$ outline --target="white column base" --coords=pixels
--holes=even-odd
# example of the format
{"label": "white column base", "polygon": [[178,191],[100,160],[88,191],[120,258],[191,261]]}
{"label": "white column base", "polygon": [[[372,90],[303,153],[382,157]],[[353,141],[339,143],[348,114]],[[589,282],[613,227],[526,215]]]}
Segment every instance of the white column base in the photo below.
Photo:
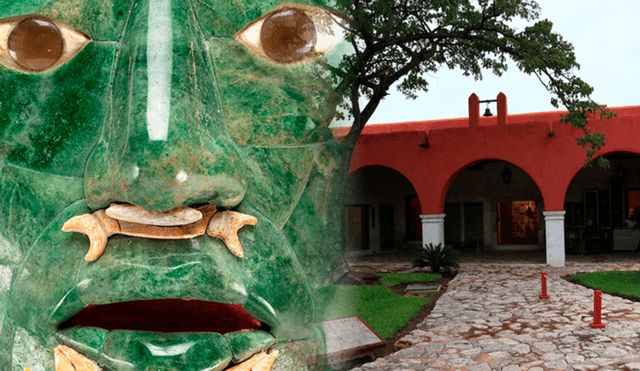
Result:
{"label": "white column base", "polygon": [[543,214],[545,219],[546,249],[546,263],[551,266],[561,267],[565,266],[565,243],[564,216],[567,211],[544,211]]}
{"label": "white column base", "polygon": [[431,214],[429,215],[420,215],[422,223],[422,231],[423,235],[422,239],[423,245],[433,244],[435,245],[442,244],[443,247],[445,243],[444,238],[444,219],[446,214]]}

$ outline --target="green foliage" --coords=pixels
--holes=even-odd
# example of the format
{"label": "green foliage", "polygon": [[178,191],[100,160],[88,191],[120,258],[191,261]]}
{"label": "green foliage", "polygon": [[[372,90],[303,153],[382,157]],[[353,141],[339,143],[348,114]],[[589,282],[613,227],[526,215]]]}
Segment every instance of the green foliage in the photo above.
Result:
{"label": "green foliage", "polygon": [[380,277],[379,282],[385,286],[390,287],[401,284],[408,283],[416,283],[437,282],[443,277],[439,274],[433,273],[377,273],[376,275]]}
{"label": "green foliage", "polygon": [[323,288],[319,292],[318,300],[319,304],[316,313],[319,321],[358,315],[375,331],[384,339],[388,338],[407,324],[419,311],[421,307],[429,303],[430,298],[406,297],[393,293],[389,288],[381,286],[359,286],[336,285]]}
{"label": "green foliage", "polygon": [[600,271],[602,272],[583,273],[575,275],[571,278],[589,287],[603,291],[603,292],[631,297],[640,299],[640,272],[634,271]]}
{"label": "green foliage", "polygon": [[[443,68],[460,68],[464,75],[482,79],[483,71],[490,71],[499,76],[508,69],[507,59],[514,61],[518,69],[539,79],[551,95],[551,103],[555,106],[563,105],[570,111],[560,120],[582,130],[585,135],[576,142],[585,149],[589,162],[604,144],[604,135],[588,132],[587,121],[599,112],[601,118],[610,118],[615,114],[590,99],[593,88],[574,74],[579,68],[572,44],[553,31],[553,23],[540,17],[540,9],[534,0],[337,0],[337,10],[352,20],[348,27],[348,40],[355,49],[355,53],[344,58],[336,73],[336,82],[341,81],[341,91],[350,98],[343,107],[351,112],[354,124],[344,146],[354,146],[363,127],[393,84],[408,98],[415,99],[417,91],[427,91],[430,77]],[[530,25],[521,30],[514,26],[516,20],[526,21]]]}
{"label": "green foliage", "polygon": [[435,245],[433,244],[424,245],[424,248],[419,249],[415,260],[414,261],[414,266],[420,266],[422,267],[429,266],[432,272],[436,273],[440,271],[440,268],[459,268],[459,251],[454,249],[449,244],[443,247],[442,244]]}

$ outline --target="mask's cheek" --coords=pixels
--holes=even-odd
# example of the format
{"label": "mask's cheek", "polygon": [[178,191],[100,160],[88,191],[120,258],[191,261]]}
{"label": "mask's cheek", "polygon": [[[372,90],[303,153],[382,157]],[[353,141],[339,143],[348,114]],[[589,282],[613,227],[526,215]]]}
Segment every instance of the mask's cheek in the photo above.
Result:
{"label": "mask's cheek", "polygon": [[244,252],[243,264],[247,273],[247,287],[248,297],[246,303],[242,305],[250,314],[272,326],[271,333],[279,339],[297,339],[310,337],[312,334],[310,326],[314,321],[313,304],[309,284],[302,266],[281,231],[254,209],[243,203],[239,211],[258,217],[258,223],[253,227],[244,231],[240,231],[239,236]]}
{"label": "mask's cheek", "polygon": [[220,89],[220,93],[229,131],[239,145],[271,146],[308,144],[326,141],[332,137],[328,127],[335,115],[336,106],[340,101],[339,95],[333,91],[328,72],[320,63],[314,62],[296,66],[278,66],[265,61],[255,56],[236,40],[222,39],[211,39],[212,58]]}
{"label": "mask's cheek", "polygon": [[330,280],[335,269],[343,263],[339,229],[341,225],[339,216],[340,206],[331,203],[335,162],[323,144],[295,147],[242,147],[239,151],[247,168],[248,189],[244,202],[264,214],[281,232],[289,242],[306,271],[312,286],[321,285]]}
{"label": "mask's cheek", "polygon": [[[307,282],[312,292],[317,288],[332,280],[335,271],[344,264],[342,255],[340,205],[331,204],[332,185],[335,163],[323,145],[316,145],[307,152],[295,152],[293,148],[280,149],[268,148],[253,149],[250,153],[263,155],[265,161],[247,161],[250,165],[248,173],[252,173],[265,188],[265,192],[257,195],[251,194],[241,205],[240,211],[258,216],[254,209],[273,211],[266,220],[260,215],[258,224],[250,230],[240,233],[245,254],[244,265],[248,268],[249,280],[254,280],[257,290],[265,290],[264,298],[273,295],[284,298],[292,305],[304,304],[307,299],[300,295],[300,284],[296,280]],[[291,184],[280,193],[273,190],[269,200],[268,190],[282,189],[273,185],[297,174],[304,174],[299,181]],[[310,166],[303,167],[306,171],[298,173],[285,171],[294,168],[297,160]],[[278,285],[284,281],[293,287],[286,288]],[[283,291],[276,293],[269,290],[278,290],[279,286]],[[281,224],[269,223],[277,219]],[[254,187],[250,186],[248,196]],[[272,173],[273,179],[266,175]],[[291,318],[287,315],[280,318]],[[257,166],[252,170],[251,165]]]}
{"label": "mask's cheek", "polygon": [[88,155],[99,137],[103,121],[107,98],[109,81],[116,44],[111,42],[91,42],[71,60],[55,70],[39,74],[23,74],[0,66],[0,158],[8,163],[34,170],[54,174],[77,177],[82,176]]}
{"label": "mask's cheek", "polygon": [[[21,370],[51,363],[52,368],[53,356],[47,344],[30,334],[50,333],[52,329],[47,323],[43,309],[55,307],[55,300],[49,296],[47,290],[53,286],[64,286],[68,289],[73,286],[77,264],[67,265],[55,259],[67,254],[77,257],[76,263],[82,259],[82,252],[75,250],[73,245],[64,245],[65,249],[53,253],[49,250],[43,253],[50,257],[49,263],[41,264],[42,255],[20,265],[35,240],[44,243],[52,243],[51,234],[41,232],[52,224],[56,224],[56,217],[68,205],[82,197],[82,179],[36,172],[13,166],[5,165],[0,168],[0,350],[0,370],[11,369],[11,363]],[[28,283],[24,280],[13,283],[13,289],[17,290],[21,283],[27,283],[27,289],[34,289],[34,296],[15,303],[10,297],[9,291],[16,275],[24,277],[29,276]],[[22,326],[16,324],[7,312],[9,306],[14,306],[22,321]],[[39,328],[34,332],[38,321],[45,329]],[[63,236],[78,241],[77,237]],[[63,224],[64,216],[57,220]],[[34,322],[30,321],[29,316],[34,316]]]}
{"label": "mask's cheek", "polygon": [[79,201],[65,209],[58,215],[38,238],[30,250],[16,275],[9,298],[9,307],[8,316],[16,323],[30,331],[45,338],[53,334],[58,324],[68,318],[72,314],[77,312],[85,306],[80,299],[77,289],[77,274],[86,253],[88,243],[86,237],[78,233],[67,233],[61,231],[63,224],[71,217],[85,213],[90,212],[83,201]]}
{"label": "mask's cheek", "polygon": [[19,167],[5,165],[0,167],[0,265],[7,264],[15,270],[35,240],[49,224],[65,207],[83,197],[82,184],[82,179],[55,175],[32,171]]}
{"label": "mask's cheek", "polygon": [[302,147],[243,147],[238,149],[245,164],[248,183],[248,188],[244,202],[248,203],[262,213],[279,229],[285,225],[296,206],[305,188],[312,170],[317,152],[316,146],[306,146]]}
{"label": "mask's cheek", "polygon": [[342,205],[335,203],[335,192],[341,192],[333,186],[335,165],[333,158],[324,147],[320,146],[312,168],[296,205],[282,229],[283,234],[288,237],[289,241],[299,260],[305,269],[312,288],[316,288],[339,278],[348,271],[343,255],[342,232]]}

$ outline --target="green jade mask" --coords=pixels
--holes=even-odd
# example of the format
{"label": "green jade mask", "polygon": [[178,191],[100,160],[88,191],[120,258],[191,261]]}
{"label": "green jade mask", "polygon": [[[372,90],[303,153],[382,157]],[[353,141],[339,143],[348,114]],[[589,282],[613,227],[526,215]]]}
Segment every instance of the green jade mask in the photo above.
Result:
{"label": "green jade mask", "polygon": [[341,98],[334,90],[329,69],[342,59],[344,20],[319,1],[289,3],[267,0],[0,0],[0,311],[0,370],[29,371],[129,370],[309,370],[323,368],[323,336],[314,323],[314,292],[344,270],[339,234],[331,222],[334,163],[330,150],[335,143],[328,128]]}

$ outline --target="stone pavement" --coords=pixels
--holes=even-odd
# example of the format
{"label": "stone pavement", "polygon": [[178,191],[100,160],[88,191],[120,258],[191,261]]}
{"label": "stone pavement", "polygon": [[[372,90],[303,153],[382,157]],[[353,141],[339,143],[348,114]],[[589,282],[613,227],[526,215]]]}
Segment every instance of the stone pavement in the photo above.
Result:
{"label": "stone pavement", "polygon": [[[593,290],[562,280],[562,275],[597,270],[640,270],[640,265],[635,258],[619,262],[570,262],[568,267],[554,268],[539,264],[522,263],[518,264],[464,263],[459,274],[449,284],[448,290],[438,301],[432,312],[416,329],[395,343],[404,349],[353,369],[359,371],[483,370],[519,371],[570,370],[640,370],[640,304],[605,294],[602,299],[602,322],[606,325],[606,329],[593,329],[588,325],[593,319]],[[541,290],[540,271],[547,271],[549,300],[538,299]]]}

